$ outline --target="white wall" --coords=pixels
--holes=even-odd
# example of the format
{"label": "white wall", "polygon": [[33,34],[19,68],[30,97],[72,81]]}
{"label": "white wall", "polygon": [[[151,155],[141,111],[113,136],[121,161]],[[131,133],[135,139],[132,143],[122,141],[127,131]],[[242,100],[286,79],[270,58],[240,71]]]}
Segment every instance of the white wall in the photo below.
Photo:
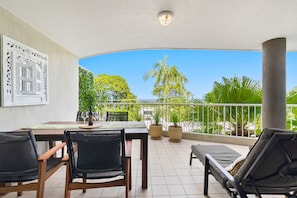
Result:
{"label": "white wall", "polygon": [[66,121],[75,120],[78,107],[78,58],[72,54],[43,35],[7,11],[0,7],[0,35],[5,35],[13,39],[39,51],[48,55],[48,66],[49,88],[49,104],[45,105],[11,107],[0,107],[0,131],[9,130],[14,130],[19,128],[49,121],[57,120]]}

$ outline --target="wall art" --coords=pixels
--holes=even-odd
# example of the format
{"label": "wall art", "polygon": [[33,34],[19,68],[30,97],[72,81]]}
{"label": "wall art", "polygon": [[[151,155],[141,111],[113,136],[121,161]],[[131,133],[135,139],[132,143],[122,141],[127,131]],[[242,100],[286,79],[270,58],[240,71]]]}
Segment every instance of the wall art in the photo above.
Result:
{"label": "wall art", "polygon": [[32,48],[10,38],[2,34],[1,61],[2,65],[1,72],[1,105],[5,107],[8,106],[39,105],[44,104],[48,104],[48,56]]}

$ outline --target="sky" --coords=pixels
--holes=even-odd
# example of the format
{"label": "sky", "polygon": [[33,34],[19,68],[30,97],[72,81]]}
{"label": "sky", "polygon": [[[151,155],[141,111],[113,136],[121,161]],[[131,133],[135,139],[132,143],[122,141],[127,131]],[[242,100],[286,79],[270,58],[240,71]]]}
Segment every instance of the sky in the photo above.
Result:
{"label": "sky", "polygon": [[[156,99],[157,97],[152,95],[153,87],[155,79],[151,78],[145,81],[143,78],[144,74],[151,70],[156,63],[163,60],[163,56],[167,56],[167,65],[171,66],[175,65],[178,69],[181,72],[187,77],[188,81],[185,85],[186,89],[192,93],[193,98],[197,98],[202,99],[204,95],[212,90],[215,81],[222,82],[222,77],[239,77],[246,76],[261,83],[262,79],[262,52],[250,51],[230,51],[208,50],[132,50],[134,51],[119,52],[95,56],[82,59],[78,62],[81,66],[93,72],[96,77],[98,74],[119,75],[125,79],[132,93],[136,95],[138,99]],[[297,52],[287,52],[286,67],[286,82],[287,92],[297,86]]]}

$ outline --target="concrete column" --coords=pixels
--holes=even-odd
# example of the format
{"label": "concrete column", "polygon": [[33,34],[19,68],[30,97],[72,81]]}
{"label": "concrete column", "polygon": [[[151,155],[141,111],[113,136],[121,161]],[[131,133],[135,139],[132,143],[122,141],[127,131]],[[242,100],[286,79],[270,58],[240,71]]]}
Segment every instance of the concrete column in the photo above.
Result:
{"label": "concrete column", "polygon": [[275,38],[277,39],[268,40],[262,44],[263,52],[262,75],[262,87],[263,91],[262,104],[262,128],[275,128],[286,129],[286,38]]}

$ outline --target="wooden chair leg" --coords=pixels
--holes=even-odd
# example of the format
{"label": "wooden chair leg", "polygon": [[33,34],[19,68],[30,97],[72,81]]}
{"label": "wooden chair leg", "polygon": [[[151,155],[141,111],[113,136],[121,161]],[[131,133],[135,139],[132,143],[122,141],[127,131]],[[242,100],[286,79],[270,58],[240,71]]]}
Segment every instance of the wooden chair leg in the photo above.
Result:
{"label": "wooden chair leg", "polygon": [[[18,191],[17,194],[17,196],[22,196],[22,191]],[[21,186],[22,184],[22,182],[18,182],[18,186]]]}
{"label": "wooden chair leg", "polygon": [[70,192],[69,188],[70,178],[70,167],[69,162],[66,162],[66,176],[65,185],[64,194],[64,198],[70,198]]}
{"label": "wooden chair leg", "polygon": [[128,158],[128,168],[127,172],[128,180],[129,190],[133,189],[132,188],[132,171],[131,166],[132,162],[131,164],[131,158]]}
{"label": "wooden chair leg", "polygon": [[129,188],[128,190],[129,186],[128,185],[130,184],[126,185],[125,192],[125,198],[128,198],[128,194]]}
{"label": "wooden chair leg", "polygon": [[38,173],[38,178],[37,193],[36,197],[39,198],[43,198],[44,196],[45,183],[46,177],[46,161],[39,161],[38,164],[39,162],[38,170],[39,168]]}
{"label": "wooden chair leg", "polygon": [[[86,184],[86,178],[83,178],[83,184]],[[82,191],[84,193],[86,193],[86,188],[83,188]]]}
{"label": "wooden chair leg", "polygon": [[127,157],[129,158],[126,158],[126,177],[125,175],[126,179],[125,193],[125,197],[128,198],[128,193],[130,189],[131,191],[131,157]]}
{"label": "wooden chair leg", "polygon": [[128,186],[130,191],[132,187],[132,164],[131,160],[132,150],[132,140],[127,140],[126,143],[126,150],[125,152],[126,156],[125,160],[126,158],[125,170],[126,168],[126,179],[128,182]]}
{"label": "wooden chair leg", "polygon": [[[9,186],[12,184],[10,183],[0,182],[0,188],[3,187]],[[6,192],[2,192],[1,194],[0,192],[0,197],[6,195],[7,193]]]}

